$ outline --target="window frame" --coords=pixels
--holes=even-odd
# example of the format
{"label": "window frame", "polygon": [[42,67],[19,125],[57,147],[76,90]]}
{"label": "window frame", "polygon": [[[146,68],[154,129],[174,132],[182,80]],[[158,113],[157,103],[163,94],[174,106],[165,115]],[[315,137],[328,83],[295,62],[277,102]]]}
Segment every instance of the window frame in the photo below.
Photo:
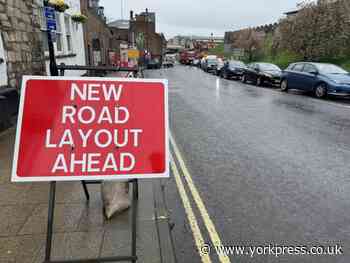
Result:
{"label": "window frame", "polygon": [[[62,54],[64,51],[63,39],[62,24],[61,13],[59,12],[55,12],[56,20],[56,32],[55,30],[56,36],[56,44],[55,42],[56,50],[57,54]],[[58,40],[60,40],[60,49],[58,49],[59,45],[58,44]]]}
{"label": "window frame", "polygon": [[[311,74],[311,72],[318,72],[318,71],[317,67],[311,64],[308,63],[304,64],[304,66],[302,72],[306,73]],[[306,66],[307,67],[313,68],[313,71],[305,71]]]}
{"label": "window frame", "polygon": [[74,47],[73,49],[72,33],[72,29],[71,16],[67,14],[65,14],[64,17],[65,34],[65,38],[66,42],[67,52],[68,54],[73,53]]}
{"label": "window frame", "polygon": [[48,41],[47,34],[47,23],[45,15],[45,11],[44,6],[41,6],[39,9],[40,28],[43,38],[43,47],[44,53],[45,55],[49,53]]}
{"label": "window frame", "polygon": [[[303,70],[305,66],[305,64],[303,63],[297,63],[290,69],[295,72],[300,72],[298,73],[303,72]],[[301,69],[300,70],[296,70],[297,65],[298,66],[301,66]]]}

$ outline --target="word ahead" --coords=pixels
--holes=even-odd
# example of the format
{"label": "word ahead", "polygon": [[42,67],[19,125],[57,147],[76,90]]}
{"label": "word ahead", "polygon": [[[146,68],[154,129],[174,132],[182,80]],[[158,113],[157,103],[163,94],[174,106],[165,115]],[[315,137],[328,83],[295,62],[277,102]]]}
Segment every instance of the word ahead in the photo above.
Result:
{"label": "word ahead", "polygon": [[12,181],[62,181],[85,180],[105,180],[147,178],[160,178],[169,176],[168,157],[168,121],[167,80],[146,80],[107,78],[74,78],[25,76],[23,80],[21,92],[21,99],[12,175]]}

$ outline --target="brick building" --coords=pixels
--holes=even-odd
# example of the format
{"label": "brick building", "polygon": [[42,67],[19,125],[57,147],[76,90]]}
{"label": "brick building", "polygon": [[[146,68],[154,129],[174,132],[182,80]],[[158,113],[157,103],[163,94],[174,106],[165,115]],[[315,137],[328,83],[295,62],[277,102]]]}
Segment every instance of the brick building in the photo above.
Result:
{"label": "brick building", "polygon": [[115,54],[113,60],[116,62],[113,64],[117,64],[117,61],[120,61],[121,57],[121,50],[123,49],[127,49],[129,46],[129,31],[130,25],[129,20],[117,20],[108,24],[111,34],[110,43],[110,47],[113,52],[112,54]]}
{"label": "brick building", "polygon": [[14,1],[0,1],[0,82],[0,86],[6,86],[18,88],[23,74],[30,74],[41,75],[45,74],[45,65],[43,45],[43,36],[40,29],[40,4],[43,1],[37,0],[28,0]]}
{"label": "brick building", "polygon": [[131,46],[136,46],[141,52],[142,54],[146,53],[150,53],[152,57],[157,57],[162,58],[165,53],[166,49],[166,41],[164,35],[156,33],[156,18],[155,13],[149,12],[147,8],[146,11],[134,16],[132,11],[130,17],[130,35],[129,37]]}
{"label": "brick building", "polygon": [[86,54],[86,61],[87,65],[109,65],[109,52],[111,51],[110,46],[110,40],[112,36],[111,32],[106,22],[106,18],[104,15],[104,8],[99,5],[99,0],[81,0],[81,10],[84,15],[88,17],[87,23],[84,23],[84,38]]}

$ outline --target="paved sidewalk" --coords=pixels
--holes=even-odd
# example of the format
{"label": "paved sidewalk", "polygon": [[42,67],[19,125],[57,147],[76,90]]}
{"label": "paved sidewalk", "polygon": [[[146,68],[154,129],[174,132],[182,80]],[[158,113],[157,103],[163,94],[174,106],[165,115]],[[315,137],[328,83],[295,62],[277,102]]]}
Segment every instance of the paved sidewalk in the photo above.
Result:
{"label": "paved sidewalk", "polygon": [[[100,185],[88,185],[91,197],[90,203],[86,203],[84,192],[80,183],[63,182],[57,184],[52,259],[71,259],[105,257],[131,254],[130,210],[108,221],[104,220],[100,190]],[[21,263],[36,263],[43,262],[45,247],[49,187],[49,183],[10,183],[10,173],[15,133],[15,129],[11,128],[0,135],[0,263],[16,262]],[[140,191],[140,199],[138,205],[138,214],[137,251],[139,258],[138,262],[153,263],[163,262],[170,263],[174,260],[168,221],[161,188],[162,181],[158,180],[150,181],[144,180],[139,183]]]}

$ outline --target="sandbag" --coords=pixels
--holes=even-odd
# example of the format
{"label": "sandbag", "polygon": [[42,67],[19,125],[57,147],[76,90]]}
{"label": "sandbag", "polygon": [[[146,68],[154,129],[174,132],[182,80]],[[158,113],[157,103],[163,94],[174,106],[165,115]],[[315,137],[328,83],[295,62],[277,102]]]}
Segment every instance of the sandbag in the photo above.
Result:
{"label": "sandbag", "polygon": [[129,183],[126,181],[117,181],[119,182],[111,181],[106,181],[102,183],[101,188],[102,197],[104,208],[104,212],[107,219],[109,219],[115,214],[119,214],[126,210],[130,207],[131,203],[129,196]]}

